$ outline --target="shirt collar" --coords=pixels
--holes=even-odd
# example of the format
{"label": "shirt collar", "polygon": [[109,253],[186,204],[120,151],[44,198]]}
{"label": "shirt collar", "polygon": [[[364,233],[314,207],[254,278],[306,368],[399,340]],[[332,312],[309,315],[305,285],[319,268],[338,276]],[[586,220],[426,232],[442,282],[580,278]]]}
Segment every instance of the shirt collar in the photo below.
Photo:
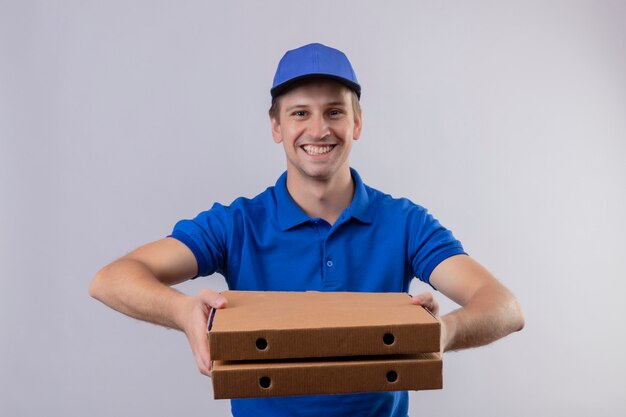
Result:
{"label": "shirt collar", "polygon": [[[284,231],[308,221],[311,219],[295,202],[288,192],[286,181],[288,179],[286,170],[278,179],[275,186],[275,192],[279,225],[282,231]],[[347,209],[347,213],[351,216],[364,223],[371,223],[371,214],[369,204],[369,198],[366,187],[363,183],[360,176],[353,168],[349,168],[355,185],[355,190],[352,202]]]}
{"label": "shirt collar", "polygon": [[285,171],[278,179],[275,186],[275,192],[279,225],[282,231],[285,231],[309,220],[310,218],[295,202],[290,195],[288,191],[286,182],[287,178],[287,172]]}
{"label": "shirt collar", "polygon": [[348,208],[349,214],[353,217],[364,223],[371,223],[372,219],[372,216],[369,196],[366,187],[357,171],[352,168],[350,168],[355,185],[355,193],[352,202]]}

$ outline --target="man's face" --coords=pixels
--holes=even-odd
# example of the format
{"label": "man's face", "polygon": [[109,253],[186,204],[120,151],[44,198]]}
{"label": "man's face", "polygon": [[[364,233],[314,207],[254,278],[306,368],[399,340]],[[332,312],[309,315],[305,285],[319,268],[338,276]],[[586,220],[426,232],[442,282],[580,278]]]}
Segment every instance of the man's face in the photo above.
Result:
{"label": "man's face", "polygon": [[361,131],[361,115],[354,113],[352,102],[352,92],[341,84],[331,80],[320,79],[311,81],[296,87],[279,97],[279,119],[271,118],[273,139],[277,143],[283,143],[287,159],[288,174],[303,180],[309,179],[321,181],[328,181],[333,179],[337,173],[345,169],[349,172],[348,158],[352,145],[352,141],[358,139]]}

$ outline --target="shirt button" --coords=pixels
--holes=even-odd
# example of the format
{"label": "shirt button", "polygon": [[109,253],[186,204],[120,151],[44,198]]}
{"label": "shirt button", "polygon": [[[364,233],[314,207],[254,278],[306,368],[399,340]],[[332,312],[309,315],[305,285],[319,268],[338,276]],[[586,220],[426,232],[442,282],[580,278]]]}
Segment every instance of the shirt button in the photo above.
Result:
{"label": "shirt button", "polygon": [[333,261],[331,260],[327,260],[326,264],[329,268],[333,266]]}

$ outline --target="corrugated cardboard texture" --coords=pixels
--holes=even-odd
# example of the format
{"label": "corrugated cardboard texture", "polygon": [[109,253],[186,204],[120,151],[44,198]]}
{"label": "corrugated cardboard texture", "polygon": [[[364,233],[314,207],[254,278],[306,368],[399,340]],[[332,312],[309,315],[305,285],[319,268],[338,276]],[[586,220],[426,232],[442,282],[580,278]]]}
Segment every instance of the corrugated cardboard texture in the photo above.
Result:
{"label": "corrugated cardboard texture", "polygon": [[312,292],[282,292],[226,291],[222,295],[228,300],[228,308],[214,310],[210,321],[209,342],[211,357],[216,360],[252,360],[373,355],[408,354],[424,352],[438,352],[440,344],[440,323],[421,306],[411,305],[407,293]]}
{"label": "corrugated cardboard texture", "polygon": [[384,358],[328,358],[313,360],[269,361],[262,363],[218,361],[213,362],[212,380],[215,399],[328,394],[411,390],[442,389],[442,361],[433,354],[419,354],[417,355],[402,355]]}

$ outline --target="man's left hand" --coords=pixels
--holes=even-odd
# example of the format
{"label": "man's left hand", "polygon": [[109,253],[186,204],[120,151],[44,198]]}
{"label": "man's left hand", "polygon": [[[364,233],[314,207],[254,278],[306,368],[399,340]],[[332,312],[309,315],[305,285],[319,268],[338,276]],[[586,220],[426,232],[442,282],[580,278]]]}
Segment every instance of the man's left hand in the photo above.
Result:
{"label": "man's left hand", "polygon": [[416,305],[420,305],[426,309],[434,316],[440,321],[441,327],[440,348],[440,352],[436,354],[441,358],[444,350],[444,344],[446,333],[445,328],[444,321],[440,319],[439,314],[439,304],[433,295],[429,292],[425,292],[418,295],[411,297],[411,303]]}

